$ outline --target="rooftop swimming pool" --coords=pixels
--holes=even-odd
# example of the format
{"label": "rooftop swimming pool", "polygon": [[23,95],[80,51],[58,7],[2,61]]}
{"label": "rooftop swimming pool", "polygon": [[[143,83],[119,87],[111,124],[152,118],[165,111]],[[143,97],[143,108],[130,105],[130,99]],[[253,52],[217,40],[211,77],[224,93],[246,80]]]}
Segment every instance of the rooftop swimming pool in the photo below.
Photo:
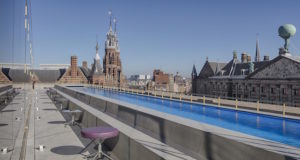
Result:
{"label": "rooftop swimming pool", "polygon": [[300,120],[297,120],[266,115],[253,113],[249,112],[235,110],[192,103],[175,101],[166,99],[157,98],[114,91],[110,91],[106,90],[83,87],[71,87],[77,90],[85,92],[103,96],[109,98],[129,103],[163,112],[208,124],[239,132],[250,135],[278,142],[295,147],[300,148]]}

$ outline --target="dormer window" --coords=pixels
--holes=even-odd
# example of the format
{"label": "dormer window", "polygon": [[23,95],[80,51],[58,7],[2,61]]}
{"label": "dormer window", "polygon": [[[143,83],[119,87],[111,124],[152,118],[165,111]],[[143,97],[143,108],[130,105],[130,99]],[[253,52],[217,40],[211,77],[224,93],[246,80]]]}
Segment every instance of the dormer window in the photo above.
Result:
{"label": "dormer window", "polygon": [[226,70],[221,70],[221,76],[223,76],[225,71]]}

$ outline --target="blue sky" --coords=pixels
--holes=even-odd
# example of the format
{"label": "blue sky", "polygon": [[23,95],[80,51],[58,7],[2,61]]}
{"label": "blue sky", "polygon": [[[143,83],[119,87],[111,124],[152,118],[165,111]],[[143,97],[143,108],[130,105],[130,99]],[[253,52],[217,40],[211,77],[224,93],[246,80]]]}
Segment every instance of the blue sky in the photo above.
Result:
{"label": "blue sky", "polygon": [[[211,61],[228,62],[232,57],[232,51],[237,50],[240,58],[240,52],[248,52],[254,59],[256,34],[259,33],[261,56],[266,54],[273,58],[278,55],[278,48],[282,46],[284,42],[278,35],[277,30],[281,24],[291,23],[300,28],[300,1],[294,0],[274,0],[270,1],[254,0],[249,1],[239,0],[218,1],[214,0],[207,1],[193,0],[127,0],[31,0],[32,5],[34,58],[36,64],[69,63],[71,55],[78,55],[80,66],[82,60],[87,60],[90,65],[95,55],[96,34],[100,45],[100,57],[104,57],[104,43],[109,25],[108,11],[111,9],[118,22],[117,28],[124,74],[129,75],[139,73],[152,73],[153,69],[159,68],[167,72],[174,73],[178,72],[186,76],[190,75],[194,63],[199,71],[207,58]],[[0,62],[24,62],[24,36],[23,27],[24,21],[23,0],[10,0],[0,0],[0,18],[1,22],[0,31],[1,35],[0,42]],[[297,32],[291,41],[290,51],[295,55],[300,55],[300,38]],[[14,37],[14,50],[12,50],[12,21],[13,13],[15,18]],[[14,52],[14,58],[12,58],[12,52]],[[14,14],[12,5],[15,9]]]}

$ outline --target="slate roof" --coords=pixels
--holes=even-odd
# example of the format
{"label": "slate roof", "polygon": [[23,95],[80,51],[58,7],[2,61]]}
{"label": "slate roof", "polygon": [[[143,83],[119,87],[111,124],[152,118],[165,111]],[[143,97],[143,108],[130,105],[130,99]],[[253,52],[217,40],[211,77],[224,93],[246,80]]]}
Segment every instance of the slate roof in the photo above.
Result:
{"label": "slate roof", "polygon": [[220,71],[226,64],[227,63],[213,62],[208,62],[209,65],[214,72],[215,74],[218,70],[219,67]]}
{"label": "slate roof", "polygon": [[206,61],[206,62],[202,68],[200,72],[198,77],[201,78],[206,78],[210,76],[214,76],[216,73],[218,69],[219,67],[219,69],[223,68],[226,64],[227,63],[212,62]]}
{"label": "slate roof", "polygon": [[[248,62],[246,63],[237,63],[232,67],[234,67],[232,72],[230,76],[248,75],[249,73],[249,64]],[[270,61],[262,61],[258,62],[252,62],[254,65],[254,71],[264,66],[265,65],[269,64]],[[226,69],[225,67],[221,70],[227,71],[222,75],[226,75],[229,76],[229,73],[231,68],[228,67],[230,66],[226,66]],[[242,70],[244,70],[244,74],[243,72]]]}
{"label": "slate roof", "polygon": [[[32,69],[34,70],[29,70],[31,71],[35,74],[40,82],[45,83],[54,83],[65,73],[65,69],[53,70],[46,70]],[[30,82],[31,80],[29,74],[25,74],[23,69],[7,69],[6,68],[6,73],[8,73],[8,76],[13,82]],[[7,71],[8,70],[8,72]]]}
{"label": "slate roof", "polygon": [[[262,70],[266,67],[273,63],[274,63],[279,60],[283,58],[286,58],[291,60],[297,63],[300,63],[300,57],[298,56],[290,56],[284,55],[280,55],[275,58],[269,61],[266,61],[269,63],[265,63],[267,64],[261,66],[260,68],[256,69],[255,70],[255,71],[248,75],[247,78],[249,78],[256,73]],[[293,75],[296,76],[292,78],[299,78],[299,75]]]}
{"label": "slate roof", "polygon": [[91,76],[91,69],[84,67],[79,67],[87,79],[88,78]]}

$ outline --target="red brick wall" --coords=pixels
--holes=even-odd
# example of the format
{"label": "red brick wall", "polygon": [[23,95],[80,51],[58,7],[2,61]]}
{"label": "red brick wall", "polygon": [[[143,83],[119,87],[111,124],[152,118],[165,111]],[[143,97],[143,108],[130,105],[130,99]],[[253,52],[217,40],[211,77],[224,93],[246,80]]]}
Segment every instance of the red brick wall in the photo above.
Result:
{"label": "red brick wall", "polygon": [[154,70],[153,73],[153,79],[156,84],[169,84],[169,75],[164,73],[160,70]]}

